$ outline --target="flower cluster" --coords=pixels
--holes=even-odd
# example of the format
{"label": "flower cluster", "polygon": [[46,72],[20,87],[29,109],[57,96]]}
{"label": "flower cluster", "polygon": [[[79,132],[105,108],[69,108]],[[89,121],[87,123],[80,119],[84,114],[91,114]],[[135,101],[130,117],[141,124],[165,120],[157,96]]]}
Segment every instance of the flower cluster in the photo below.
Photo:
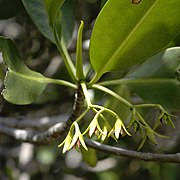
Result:
{"label": "flower cluster", "polygon": [[118,140],[120,135],[124,136],[124,135],[128,134],[127,135],[131,136],[127,130],[126,129],[122,121],[119,116],[116,115],[116,117],[112,126],[110,124],[108,121],[103,115],[104,108],[100,109],[102,110],[97,111],[93,119],[88,126],[84,133],[81,133],[78,123],[76,121],[72,124],[68,133],[68,134],[65,139],[58,147],[60,147],[63,145],[64,145],[63,149],[63,153],[64,153],[72,148],[77,146],[79,148],[81,144],[84,148],[84,149],[88,150],[84,140],[83,136],[88,133],[91,138],[93,136],[93,134],[97,135],[98,139],[100,139],[102,143],[106,138],[111,136],[112,137],[116,140]]}
{"label": "flower cluster", "polygon": [[70,129],[65,139],[64,140],[58,147],[62,147],[60,146],[64,145],[63,149],[63,153],[64,153],[77,145],[79,148],[81,144],[84,148],[84,149],[88,150],[86,144],[85,144],[83,136],[76,121],[74,121],[70,128]]}

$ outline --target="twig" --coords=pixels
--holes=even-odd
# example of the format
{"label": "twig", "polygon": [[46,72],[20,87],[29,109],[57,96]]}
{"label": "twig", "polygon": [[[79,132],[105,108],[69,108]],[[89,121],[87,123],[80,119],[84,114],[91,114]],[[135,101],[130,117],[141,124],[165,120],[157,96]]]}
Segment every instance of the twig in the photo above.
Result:
{"label": "twig", "polygon": [[73,111],[70,117],[67,121],[57,123],[51,127],[47,130],[42,132],[37,132],[26,130],[18,129],[3,125],[0,125],[0,134],[2,134],[10,136],[16,139],[17,140],[24,142],[27,142],[35,144],[46,144],[50,143],[55,140],[56,140],[61,137],[63,137],[67,133],[70,126],[80,115],[82,111],[84,102],[84,98],[81,86],[78,86],[78,88],[75,94],[75,97]]}
{"label": "twig", "polygon": [[50,116],[38,118],[27,118],[21,117],[23,118],[7,117],[0,117],[0,125],[16,128],[22,129],[25,128],[30,128],[43,129],[48,128],[56,124],[57,123],[66,121],[67,118],[69,118],[65,115],[60,115],[58,116]]}
{"label": "twig", "polygon": [[108,153],[108,154],[120,156],[137,159],[147,161],[153,161],[167,163],[180,163],[180,153],[172,154],[161,154],[147,153],[135,151],[125,149],[121,148],[114,147],[107,145],[102,144],[98,142],[90,140],[86,140],[86,142],[87,146],[88,146],[104,153]]}

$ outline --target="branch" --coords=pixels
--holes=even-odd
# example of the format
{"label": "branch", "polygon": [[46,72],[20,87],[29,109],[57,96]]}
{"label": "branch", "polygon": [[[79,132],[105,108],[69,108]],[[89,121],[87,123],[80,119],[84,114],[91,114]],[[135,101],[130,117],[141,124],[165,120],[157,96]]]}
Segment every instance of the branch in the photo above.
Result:
{"label": "branch", "polygon": [[57,123],[45,131],[41,132],[33,132],[29,130],[16,129],[11,127],[5,126],[7,125],[1,125],[0,123],[0,134],[2,134],[10,136],[16,139],[17,140],[24,142],[27,142],[35,144],[47,144],[52,142],[53,141],[58,139],[59,138],[65,136],[68,131],[70,126],[80,115],[82,111],[84,102],[84,98],[81,86],[78,86],[78,88],[75,94],[74,106],[73,109],[72,113],[70,117],[67,121]]}
{"label": "branch", "polygon": [[13,137],[13,138],[22,142],[27,142],[40,145],[41,144],[48,144],[56,139],[57,139],[61,136],[62,136],[66,133],[67,129],[67,125],[64,121],[63,123],[58,123],[55,125],[51,127],[47,130],[43,132],[34,132],[34,131],[18,129],[5,126],[1,125],[0,126],[0,133],[5,135]]}
{"label": "branch", "polygon": [[114,147],[108,145],[104,145],[98,142],[90,140],[86,140],[86,144],[90,147],[102,152],[114,155],[120,156],[137,159],[147,161],[153,161],[167,163],[180,163],[180,153],[172,154],[163,154],[145,153],[136,151],[128,150],[120,148]]}
{"label": "branch", "polygon": [[66,115],[60,115],[56,116],[48,117],[34,118],[36,119],[30,118],[22,118],[6,117],[0,117],[0,125],[16,128],[22,129],[25,128],[32,128],[41,129],[48,128],[56,124],[56,123],[63,122],[68,118]]}

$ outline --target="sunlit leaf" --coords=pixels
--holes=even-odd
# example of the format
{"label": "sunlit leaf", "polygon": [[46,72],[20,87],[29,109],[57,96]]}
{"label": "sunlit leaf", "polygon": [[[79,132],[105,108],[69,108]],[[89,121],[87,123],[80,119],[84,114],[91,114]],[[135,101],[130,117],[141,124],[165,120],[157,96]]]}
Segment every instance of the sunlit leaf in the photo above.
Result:
{"label": "sunlit leaf", "polygon": [[99,15],[95,23],[94,28],[92,34],[90,45],[90,60],[93,67],[96,72],[96,81],[100,78],[102,74],[108,71],[119,70],[123,70],[128,68],[147,59],[152,55],[166,47],[180,30],[180,20],[179,22],[180,13],[179,9],[180,5],[180,0],[145,0],[138,4],[139,5],[134,4],[129,0],[109,0],[105,5]]}

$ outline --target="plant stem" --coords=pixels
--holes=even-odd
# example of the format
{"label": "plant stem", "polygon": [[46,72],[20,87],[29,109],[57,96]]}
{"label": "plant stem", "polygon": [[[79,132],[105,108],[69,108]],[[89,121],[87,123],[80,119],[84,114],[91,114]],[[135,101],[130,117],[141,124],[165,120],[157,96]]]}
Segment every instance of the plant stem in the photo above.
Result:
{"label": "plant stem", "polygon": [[95,84],[91,87],[94,88],[95,88],[104,92],[105,92],[110,95],[117,99],[127,106],[127,107],[132,108],[133,108],[133,105],[128,101],[117,94],[111,90],[103,86],[96,84]]}
{"label": "plant stem", "polygon": [[76,120],[77,123],[85,116],[90,109],[88,106],[86,109]]}
{"label": "plant stem", "polygon": [[97,108],[95,109],[100,109],[101,112],[101,110],[109,113],[116,118],[118,118],[118,115],[113,111],[107,108],[103,107],[99,105],[92,105],[91,107],[92,109]]}
{"label": "plant stem", "polygon": [[61,45],[61,49],[59,48],[58,48],[60,52],[62,57],[64,60],[64,62],[71,77],[74,82],[77,82],[76,76],[75,74],[76,72],[74,64],[73,64],[68,52],[64,42],[62,39]]}
{"label": "plant stem", "polygon": [[98,83],[99,85],[106,86],[116,85],[123,84],[135,84],[139,83],[137,84],[149,83],[154,82],[158,83],[169,82],[173,82],[174,80],[170,78],[165,79],[161,78],[141,78],[135,79],[131,78],[127,78],[125,79],[121,79],[113,80],[105,81]]}
{"label": "plant stem", "polygon": [[100,79],[101,75],[101,74],[96,73],[92,80],[88,83],[88,87],[91,87]]}
{"label": "plant stem", "polygon": [[77,82],[76,74],[76,70],[74,65],[70,57],[66,47],[65,43],[63,39],[63,38],[62,36],[60,40],[56,35],[56,30],[54,30],[55,32],[54,31],[54,36],[56,43],[58,49],[64,61],[66,67],[73,81],[73,82]]}
{"label": "plant stem", "polygon": [[92,106],[89,95],[86,84],[84,83],[86,82],[81,82],[82,91],[83,91],[85,97],[88,107],[91,107]]}
{"label": "plant stem", "polygon": [[77,85],[74,84],[70,82],[63,80],[57,79],[47,78],[43,78],[42,81],[46,83],[50,83],[55,84],[66,86],[74,89],[77,89]]}
{"label": "plant stem", "polygon": [[139,105],[135,105],[135,107],[140,108],[149,107],[162,109],[162,107],[158,104],[137,104]]}

